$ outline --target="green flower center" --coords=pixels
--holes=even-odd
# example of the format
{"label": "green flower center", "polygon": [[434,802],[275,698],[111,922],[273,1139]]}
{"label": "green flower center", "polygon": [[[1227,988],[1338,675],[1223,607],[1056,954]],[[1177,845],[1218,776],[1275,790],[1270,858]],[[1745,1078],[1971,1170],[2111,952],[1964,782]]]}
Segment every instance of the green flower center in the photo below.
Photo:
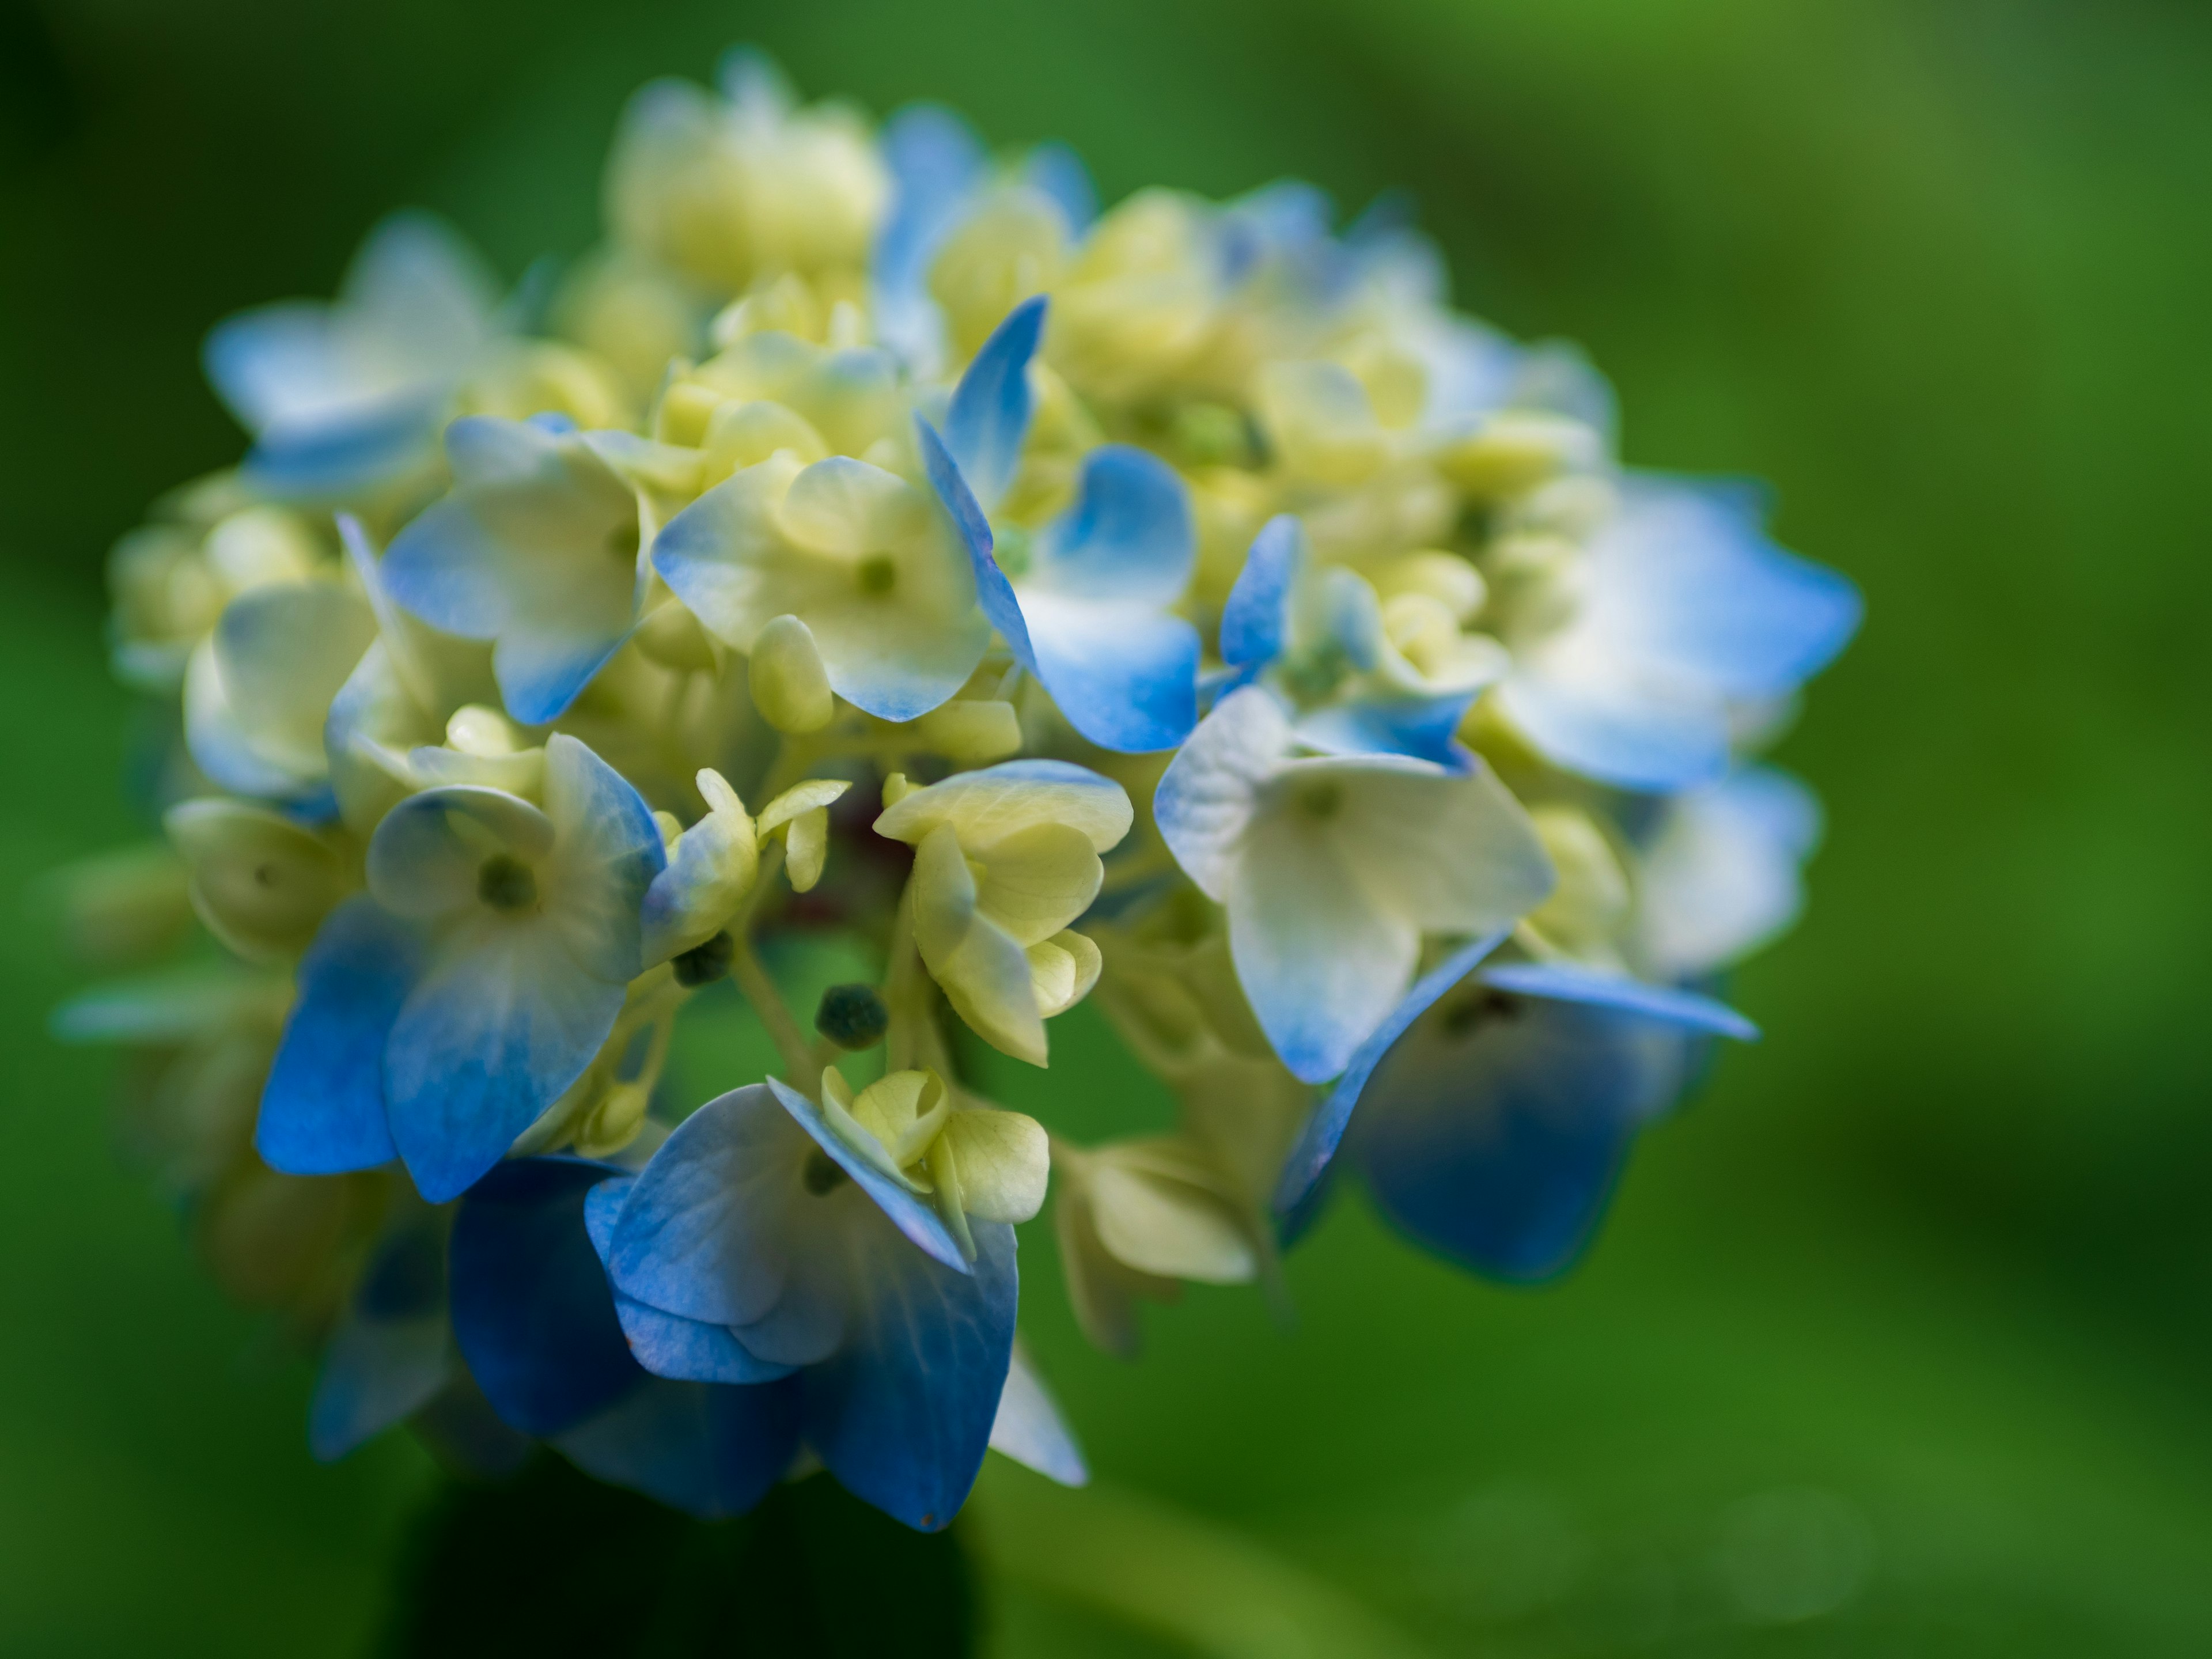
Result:
{"label": "green flower center", "polygon": [[1345,805],[1344,786],[1334,780],[1307,784],[1297,795],[1297,806],[1303,814],[1314,821],[1325,823],[1335,817]]}
{"label": "green flower center", "polygon": [[533,870],[529,866],[507,854],[495,854],[479,866],[477,890],[481,901],[495,910],[511,914],[536,905],[540,895]]}
{"label": "green flower center", "polygon": [[617,562],[634,564],[641,548],[641,531],[635,515],[623,520],[609,532],[606,540],[607,550]]}
{"label": "green flower center", "polygon": [[890,592],[896,585],[897,573],[896,563],[888,554],[876,554],[863,559],[857,567],[856,580],[860,591],[865,594],[879,595]]}
{"label": "green flower center", "polygon": [[844,1169],[818,1147],[810,1151],[803,1169],[802,1178],[805,1189],[813,1196],[825,1196],[850,1178]]}

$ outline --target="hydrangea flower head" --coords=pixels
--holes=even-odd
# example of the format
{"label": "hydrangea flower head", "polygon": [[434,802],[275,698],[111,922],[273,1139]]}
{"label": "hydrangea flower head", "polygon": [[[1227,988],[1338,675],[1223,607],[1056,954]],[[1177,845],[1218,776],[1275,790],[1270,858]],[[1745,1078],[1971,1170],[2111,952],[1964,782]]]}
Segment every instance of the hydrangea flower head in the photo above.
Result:
{"label": "hydrangea flower head", "polygon": [[[114,665],[181,733],[161,781],[162,843],[85,865],[69,884],[87,942],[133,973],[64,1009],[57,1033],[137,1053],[131,1139],[199,1218],[211,1269],[323,1351],[309,1442],[332,1457],[402,1422],[490,1471],[546,1443],[587,1472],[702,1516],[735,1515],[815,1466],[906,1524],[946,1526],[991,1449],[1073,1484],[1086,1462],[1020,1344],[1019,1232],[1048,1207],[1077,1325],[1122,1355],[1184,1282],[1285,1288],[1280,1259],[1348,1176],[1418,1245],[1492,1278],[1542,1279],[1588,1247],[1638,1134],[1665,1117],[1717,1040],[1752,1036],[1719,978],[1796,918],[1820,821],[1811,794],[1757,754],[1859,619],[1850,584],[1771,542],[1756,493],[1626,470],[1605,383],[1568,348],[1528,348],[1448,306],[1439,255],[1389,210],[1338,230],[1327,198],[1292,181],[1219,203],[1156,189],[1102,205],[1079,161],[1050,142],[997,157],[950,111],[805,104],[757,54],[734,53],[714,88],[656,82],[629,106],[605,179],[605,236],[543,306],[512,307],[452,233],[409,215],[375,231],[334,302],[246,312],[210,337],[208,372],[252,437],[237,468],[164,500],[112,558]],[[1074,1139],[1050,1028],[1089,999],[1176,1115]],[[779,977],[804,939],[831,938],[858,965],[810,1008]],[[702,1031],[749,1019],[776,1058],[738,1069]]]}

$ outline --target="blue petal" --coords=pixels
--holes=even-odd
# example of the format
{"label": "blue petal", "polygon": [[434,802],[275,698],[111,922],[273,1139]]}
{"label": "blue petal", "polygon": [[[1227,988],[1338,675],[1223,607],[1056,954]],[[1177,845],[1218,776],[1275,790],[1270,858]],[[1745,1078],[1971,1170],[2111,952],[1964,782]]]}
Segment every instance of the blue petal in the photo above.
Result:
{"label": "blue petal", "polygon": [[1534,998],[1508,1001],[1494,1011],[1470,1005],[1471,1019],[1431,1018],[1414,1029],[1376,1071],[1349,1142],[1379,1209],[1419,1242],[1479,1271],[1513,1281],[1538,1280],[1562,1271],[1582,1252],[1603,1211],[1638,1127],[1672,1099],[1686,1078],[1692,1038],[1678,1027],[1612,1009]]}
{"label": "blue petal", "polygon": [[1474,755],[1457,741],[1456,733],[1474,695],[1468,691],[1434,697],[1361,700],[1322,706],[1300,716],[1294,726],[1297,737],[1309,746],[1322,752],[1343,755],[1395,754],[1430,761],[1457,774],[1473,770]]}
{"label": "blue petal", "polygon": [[747,1386],[771,1382],[791,1374],[795,1367],[763,1361],[752,1354],[726,1327],[688,1319],[659,1310],[617,1291],[615,1310],[635,1358],[654,1376],[673,1381]]}
{"label": "blue petal", "polygon": [[1025,603],[1036,672],[1062,713],[1084,737],[1106,749],[1124,752],[1153,752],[1176,748],[1197,723],[1197,684],[1201,647],[1196,630],[1182,618],[1147,607],[1112,603],[1088,605],[1032,594]]}
{"label": "blue petal", "polygon": [[1418,981],[1382,1025],[1357,1049],[1333,1091],[1309,1121],[1286,1159],[1273,1199],[1278,1214],[1291,1216],[1311,1196],[1334,1159],[1352,1112],[1376,1066],[1415,1021],[1510,936],[1503,932],[1469,943]]}
{"label": "blue petal", "polygon": [[500,1161],[513,1141],[574,1083],[604,1044],[624,1000],[624,987],[595,979],[574,965],[540,919],[539,924],[470,924],[428,963],[392,1028],[385,1054],[385,1087],[392,1139],[424,1198],[440,1203],[458,1195]]}
{"label": "blue petal", "polygon": [[494,668],[507,711],[523,726],[544,726],[560,718],[629,638],[629,629],[577,636],[517,632],[501,639],[495,648]]}
{"label": "blue petal", "polygon": [[719,1519],[748,1511],[789,1471],[799,1451],[800,1406],[795,1381],[737,1388],[648,1378],[610,1409],[560,1435],[555,1443],[574,1464],[596,1478],[638,1491],[702,1519]]}
{"label": "blue petal", "polygon": [[1304,538],[1302,523],[1293,515],[1282,514],[1269,520],[1256,536],[1224,608],[1219,626],[1219,648],[1223,661],[1241,667],[1255,667],[1274,660],[1286,642],[1290,593],[1304,556]]}
{"label": "blue petal", "polygon": [[1030,580],[1070,598],[1143,602],[1160,608],[1176,604],[1188,583],[1196,556],[1196,542],[1187,491],[1174,470],[1152,454],[1126,445],[1108,444],[1091,451],[1084,463],[1075,501],[1037,539],[1038,563]]}
{"label": "blue petal", "polygon": [[446,1384],[452,1372],[441,1218],[434,1211],[419,1210],[379,1242],[346,1314],[331,1335],[309,1411],[310,1449],[319,1461],[333,1461],[426,1405]]}
{"label": "blue petal", "polygon": [[1758,1028],[1734,1009],[1709,997],[1680,988],[1652,985],[1619,974],[1605,973],[1567,963],[1518,962],[1484,968],[1480,976],[1486,984],[1519,994],[1567,1002],[1633,1015],[1685,1030],[1748,1041],[1758,1038]]}
{"label": "blue petal", "polygon": [[971,560],[980,606],[989,623],[997,629],[1023,665],[1034,672],[1036,665],[1024,617],[1010,583],[993,556],[993,539],[988,520],[941,439],[926,420],[915,416],[917,444],[926,475]]}
{"label": "blue petal", "polygon": [[263,1092],[255,1138],[256,1149],[272,1169],[293,1175],[329,1174],[374,1167],[398,1156],[387,1124],[383,1088],[383,1056],[388,1035],[421,969],[424,947],[418,934],[362,894],[343,902],[326,919],[300,965],[299,994]]}
{"label": "blue petal", "polygon": [[1027,374],[1042,334],[1047,301],[1037,295],[1016,307],[986,340],[955,387],[944,434],[946,447],[980,502],[987,507],[995,504],[1014,477],[1033,415],[1034,399]]}
{"label": "blue petal", "polygon": [[941,1263],[963,1276],[971,1271],[963,1252],[933,1208],[847,1145],[830,1126],[817,1104],[773,1076],[766,1085],[794,1120],[884,1212],[908,1240]]}
{"label": "blue petal", "polygon": [[[788,1375],[793,1367],[760,1360],[747,1350],[726,1325],[692,1319],[670,1313],[627,1295],[617,1285],[614,1291],[617,1316],[635,1358],[653,1375],[672,1380],[730,1384],[756,1384]],[[632,1177],[610,1180],[591,1191],[585,1206],[586,1231],[604,1265],[610,1258],[621,1212],[636,1182]]]}
{"label": "blue petal", "polygon": [[1716,702],[1661,702],[1534,674],[1516,674],[1498,687],[1499,700],[1513,722],[1541,754],[1571,771],[1631,791],[1671,792],[1719,778],[1730,764],[1730,736],[1725,709]]}
{"label": "blue petal", "polygon": [[544,1437],[559,1433],[612,1405],[647,1378],[632,1358],[614,1309],[611,1290],[583,1224],[586,1193],[616,1170],[602,1164],[565,1159],[531,1159],[501,1165],[464,1197],[453,1224],[450,1256],[453,1333],[473,1378],[502,1419],[524,1432]]}
{"label": "blue petal", "polygon": [[781,1198],[794,1178],[806,1141],[765,1086],[755,1085],[724,1094],[697,1109],[669,1135],[615,1210],[602,1219],[599,1206],[614,1200],[596,1199],[592,1218],[605,1226],[610,1277],[619,1291],[674,1315],[723,1326],[751,1323],[772,1309],[787,1280]]}
{"label": "blue petal", "polygon": [[1664,632],[1651,643],[1663,661],[1707,678],[1729,696],[1753,698],[1783,695],[1831,661],[1856,631],[1863,609],[1855,586],[1840,574],[1786,552],[1767,539],[1761,527],[1762,503],[1749,492],[1729,487],[1638,478],[1631,483],[1618,535],[1638,556],[1624,562],[1653,629]]}
{"label": "blue petal", "polygon": [[450,495],[429,507],[399,532],[390,544],[380,567],[383,584],[391,599],[410,613],[445,631],[467,639],[493,640],[507,627],[514,611],[508,586],[513,575],[507,550],[465,502]]}
{"label": "blue petal", "polygon": [[965,1498],[982,1460],[1008,1375],[1018,1291],[1013,1230],[1005,1224],[972,1223],[977,1257],[972,1274],[956,1273],[909,1249],[890,1229],[873,1228],[854,1247],[867,1255],[866,1270],[860,1274],[854,1327],[835,1357],[799,1374],[806,1439],[847,1489],[912,1527],[933,1531],[948,1524]]}
{"label": "blue petal", "polygon": [[920,289],[926,280],[928,260],[957,213],[983,173],[987,161],[980,141],[961,117],[939,105],[919,104],[901,108],[884,123],[879,144],[893,182],[893,200],[875,246],[872,264],[878,283],[896,292]]}

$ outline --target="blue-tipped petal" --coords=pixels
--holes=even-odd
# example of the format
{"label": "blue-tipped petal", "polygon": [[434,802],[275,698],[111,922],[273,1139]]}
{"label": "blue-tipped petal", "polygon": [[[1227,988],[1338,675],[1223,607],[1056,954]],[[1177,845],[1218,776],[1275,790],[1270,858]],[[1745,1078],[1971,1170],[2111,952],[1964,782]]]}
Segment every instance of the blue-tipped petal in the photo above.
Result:
{"label": "blue-tipped petal", "polygon": [[926,279],[928,258],[984,173],[987,160],[982,145],[963,118],[941,106],[916,103],[896,111],[884,122],[879,145],[893,183],[893,199],[873,252],[874,274],[878,283],[898,293],[920,289]]}
{"label": "blue-tipped petal", "polygon": [[987,619],[1005,638],[1018,660],[1034,672],[1036,660],[1023,613],[1006,575],[993,556],[993,539],[988,520],[942,440],[927,421],[915,416],[917,444],[926,475],[972,562],[978,603]]}
{"label": "blue-tipped petal", "polygon": [[240,477],[257,491],[285,501],[323,501],[353,498],[398,475],[433,461],[445,398],[442,391],[431,398],[404,396],[386,404],[362,409],[331,423],[303,430],[270,431],[257,442],[240,464]]}
{"label": "blue-tipped petal", "polygon": [[957,385],[946,417],[944,443],[979,502],[987,509],[995,505],[1015,475],[1034,411],[1034,398],[1027,374],[1042,337],[1047,306],[1044,296],[1036,296],[1016,307],[986,340]]}
{"label": "blue-tipped petal", "polygon": [[1759,1036],[1756,1026],[1735,1010],[1709,997],[1678,988],[1653,985],[1623,975],[1562,963],[1516,962],[1485,968],[1480,976],[1486,985],[1522,995],[1574,1003],[1635,1016],[1686,1030],[1749,1041]]}
{"label": "blue-tipped petal", "polygon": [[1664,700],[1644,696],[1626,688],[1599,687],[1530,674],[1510,677],[1497,690],[1502,705],[1515,725],[1540,753],[1567,769],[1624,789],[1665,793],[1717,779],[1729,769],[1730,738],[1725,709],[1712,701]]}
{"label": "blue-tipped petal", "polygon": [[949,1523],[967,1496],[987,1449],[1009,1369],[1018,1289],[1013,1230],[1002,1223],[971,1223],[977,1255],[972,1273],[956,1273],[911,1249],[887,1226],[854,1235],[855,1308],[847,1340],[834,1357],[800,1373],[805,1438],[846,1488],[913,1528],[933,1531]]}
{"label": "blue-tipped petal", "polygon": [[1671,480],[1637,479],[1629,487],[1619,526],[1601,541],[1594,556],[1610,564],[1608,542],[1620,544],[1620,571],[1628,580],[1628,597],[1640,607],[1651,653],[1670,668],[1701,675],[1731,697],[1758,698],[1784,695],[1829,663],[1855,633],[1863,608],[1855,586],[1839,573],[1788,553],[1767,539],[1761,526],[1765,504],[1757,493],[1723,484],[1690,484]]}
{"label": "blue-tipped petal", "polygon": [[1198,671],[1202,649],[1196,630],[1181,618],[1144,605],[1073,603],[1054,595],[1030,594],[1024,600],[1036,672],[1068,720],[1084,737],[1106,749],[1133,754],[1175,749],[1197,723]]}
{"label": "blue-tipped petal", "polygon": [[737,1388],[648,1378],[608,1410],[560,1434],[553,1443],[577,1466],[599,1480],[638,1491],[701,1519],[720,1519],[749,1511],[790,1469],[799,1449],[799,1386],[793,1381]]}
{"label": "blue-tipped petal", "polygon": [[441,944],[395,1020],[386,1050],[384,1078],[392,1138],[424,1198],[434,1203],[454,1198],[500,1161],[513,1141],[574,1083],[604,1044],[623,1002],[625,988],[587,975],[568,957],[545,917],[524,924],[499,920],[465,923]]}
{"label": "blue-tipped petal", "polygon": [[1289,1217],[1306,1205],[1334,1161],[1352,1113],[1376,1067],[1415,1021],[1510,936],[1503,931],[1467,944],[1417,981],[1386,1021],[1356,1051],[1334,1088],[1309,1121],[1285,1161],[1273,1200],[1277,1213]]}
{"label": "blue-tipped petal", "polygon": [[1036,567],[1027,581],[1073,599],[1127,601],[1164,607],[1176,603],[1188,583],[1196,558],[1196,540],[1187,490],[1171,467],[1147,453],[1126,445],[1107,444],[1091,451],[1084,461],[1075,501],[1038,537]]}
{"label": "blue-tipped petal", "polygon": [[880,1208],[908,1242],[963,1276],[971,1271],[963,1253],[934,1209],[844,1141],[829,1124],[818,1104],[774,1077],[766,1085],[792,1117]]}
{"label": "blue-tipped petal", "polygon": [[1286,643],[1290,594],[1304,557],[1304,530],[1298,519],[1284,514],[1268,520],[1255,538],[1224,608],[1219,626],[1219,650],[1224,661],[1237,667],[1253,668],[1274,660]]}
{"label": "blue-tipped petal", "polygon": [[422,967],[424,947],[419,934],[362,894],[345,901],[326,919],[300,965],[299,994],[263,1092],[255,1138],[256,1149],[272,1169],[295,1175],[330,1174],[374,1167],[398,1156],[387,1123],[383,1085],[383,1057],[389,1033]]}
{"label": "blue-tipped petal", "polygon": [[[508,553],[465,502],[450,496],[433,504],[402,529],[389,544],[380,567],[383,586],[394,602],[415,617],[460,638],[494,640],[507,625],[514,611],[510,585],[515,576]],[[454,447],[454,436],[471,423],[458,421],[448,438],[449,451]]]}
{"label": "blue-tipped petal", "polygon": [[550,1437],[605,1409],[647,1379],[632,1357],[614,1309],[611,1290],[583,1224],[585,1194],[614,1171],[604,1164],[564,1159],[529,1159],[500,1166],[465,1196],[454,1220],[451,1245],[451,1292],[454,1336],[476,1382],[503,1420],[526,1433]]}
{"label": "blue-tipped petal", "polygon": [[1475,757],[1455,738],[1474,693],[1468,692],[1431,697],[1358,700],[1326,705],[1302,714],[1294,724],[1297,735],[1307,746],[1325,753],[1341,755],[1396,754],[1428,761],[1455,773],[1472,772]]}
{"label": "blue-tipped petal", "polygon": [[508,712],[523,726],[544,726],[560,718],[629,637],[629,628],[617,629],[539,630],[511,633],[500,640],[494,649],[494,672]]}

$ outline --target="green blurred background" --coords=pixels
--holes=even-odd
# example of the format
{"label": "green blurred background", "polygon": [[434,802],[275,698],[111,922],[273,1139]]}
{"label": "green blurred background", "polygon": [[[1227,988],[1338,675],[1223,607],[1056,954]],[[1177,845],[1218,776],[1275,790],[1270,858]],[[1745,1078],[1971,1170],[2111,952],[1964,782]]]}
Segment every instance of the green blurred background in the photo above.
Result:
{"label": "green blurred background", "polygon": [[[1253,1293],[1200,1292],[1159,1315],[1135,1369],[1088,1352],[1065,1314],[1045,1228],[1029,1229],[1026,1328],[1118,1504],[1170,1504],[1194,1545],[1260,1548],[1293,1589],[1351,1598],[1440,1654],[2174,1655],[2212,1652],[2211,1089],[2203,1055],[2212,811],[2205,480],[2212,476],[2212,9],[2143,0],[2072,6],[1978,0],[817,0],[811,6],[441,0],[0,0],[0,693],[7,701],[0,860],[9,881],[137,834],[118,787],[129,701],[104,678],[100,561],[152,494],[233,458],[240,441],[197,376],[202,329],[242,303],[329,290],[364,228],[404,203],[451,215],[509,272],[592,235],[598,161],[628,89],[658,72],[704,76],[729,40],[766,45],[809,93],[956,103],[994,141],[1070,140],[1111,198],[1151,180],[1231,193],[1289,172],[1323,183],[1348,207],[1405,185],[1452,258],[1460,301],[1519,334],[1577,337],[1620,387],[1631,460],[1772,479],[1784,538],[1863,585],[1869,624],[1781,751],[1832,806],[1807,923],[1736,983],[1767,1041],[1728,1055],[1698,1103],[1648,1137],[1595,1253],[1567,1282],[1534,1293],[1487,1288],[1408,1251],[1347,1202],[1292,1261],[1295,1326],[1278,1328]],[[309,1462],[301,1420],[309,1377],[198,1275],[173,1218],[116,1160],[106,1121],[109,1057],[51,1047],[42,1021],[76,975],[30,914],[0,928],[7,1150],[0,1185],[0,1653],[343,1656],[362,1651],[428,1465],[396,1436],[328,1470]],[[1178,1652],[1027,1571],[985,1577],[993,1642],[1009,1656]],[[1019,1103],[1082,1124],[1145,1086],[1081,1013]],[[1170,1602],[1179,1547],[1133,1561],[1073,1532],[1063,1554]],[[1024,1509],[1012,1480],[976,1506],[976,1542]],[[1255,1626],[1243,1652],[1330,1651]]]}

